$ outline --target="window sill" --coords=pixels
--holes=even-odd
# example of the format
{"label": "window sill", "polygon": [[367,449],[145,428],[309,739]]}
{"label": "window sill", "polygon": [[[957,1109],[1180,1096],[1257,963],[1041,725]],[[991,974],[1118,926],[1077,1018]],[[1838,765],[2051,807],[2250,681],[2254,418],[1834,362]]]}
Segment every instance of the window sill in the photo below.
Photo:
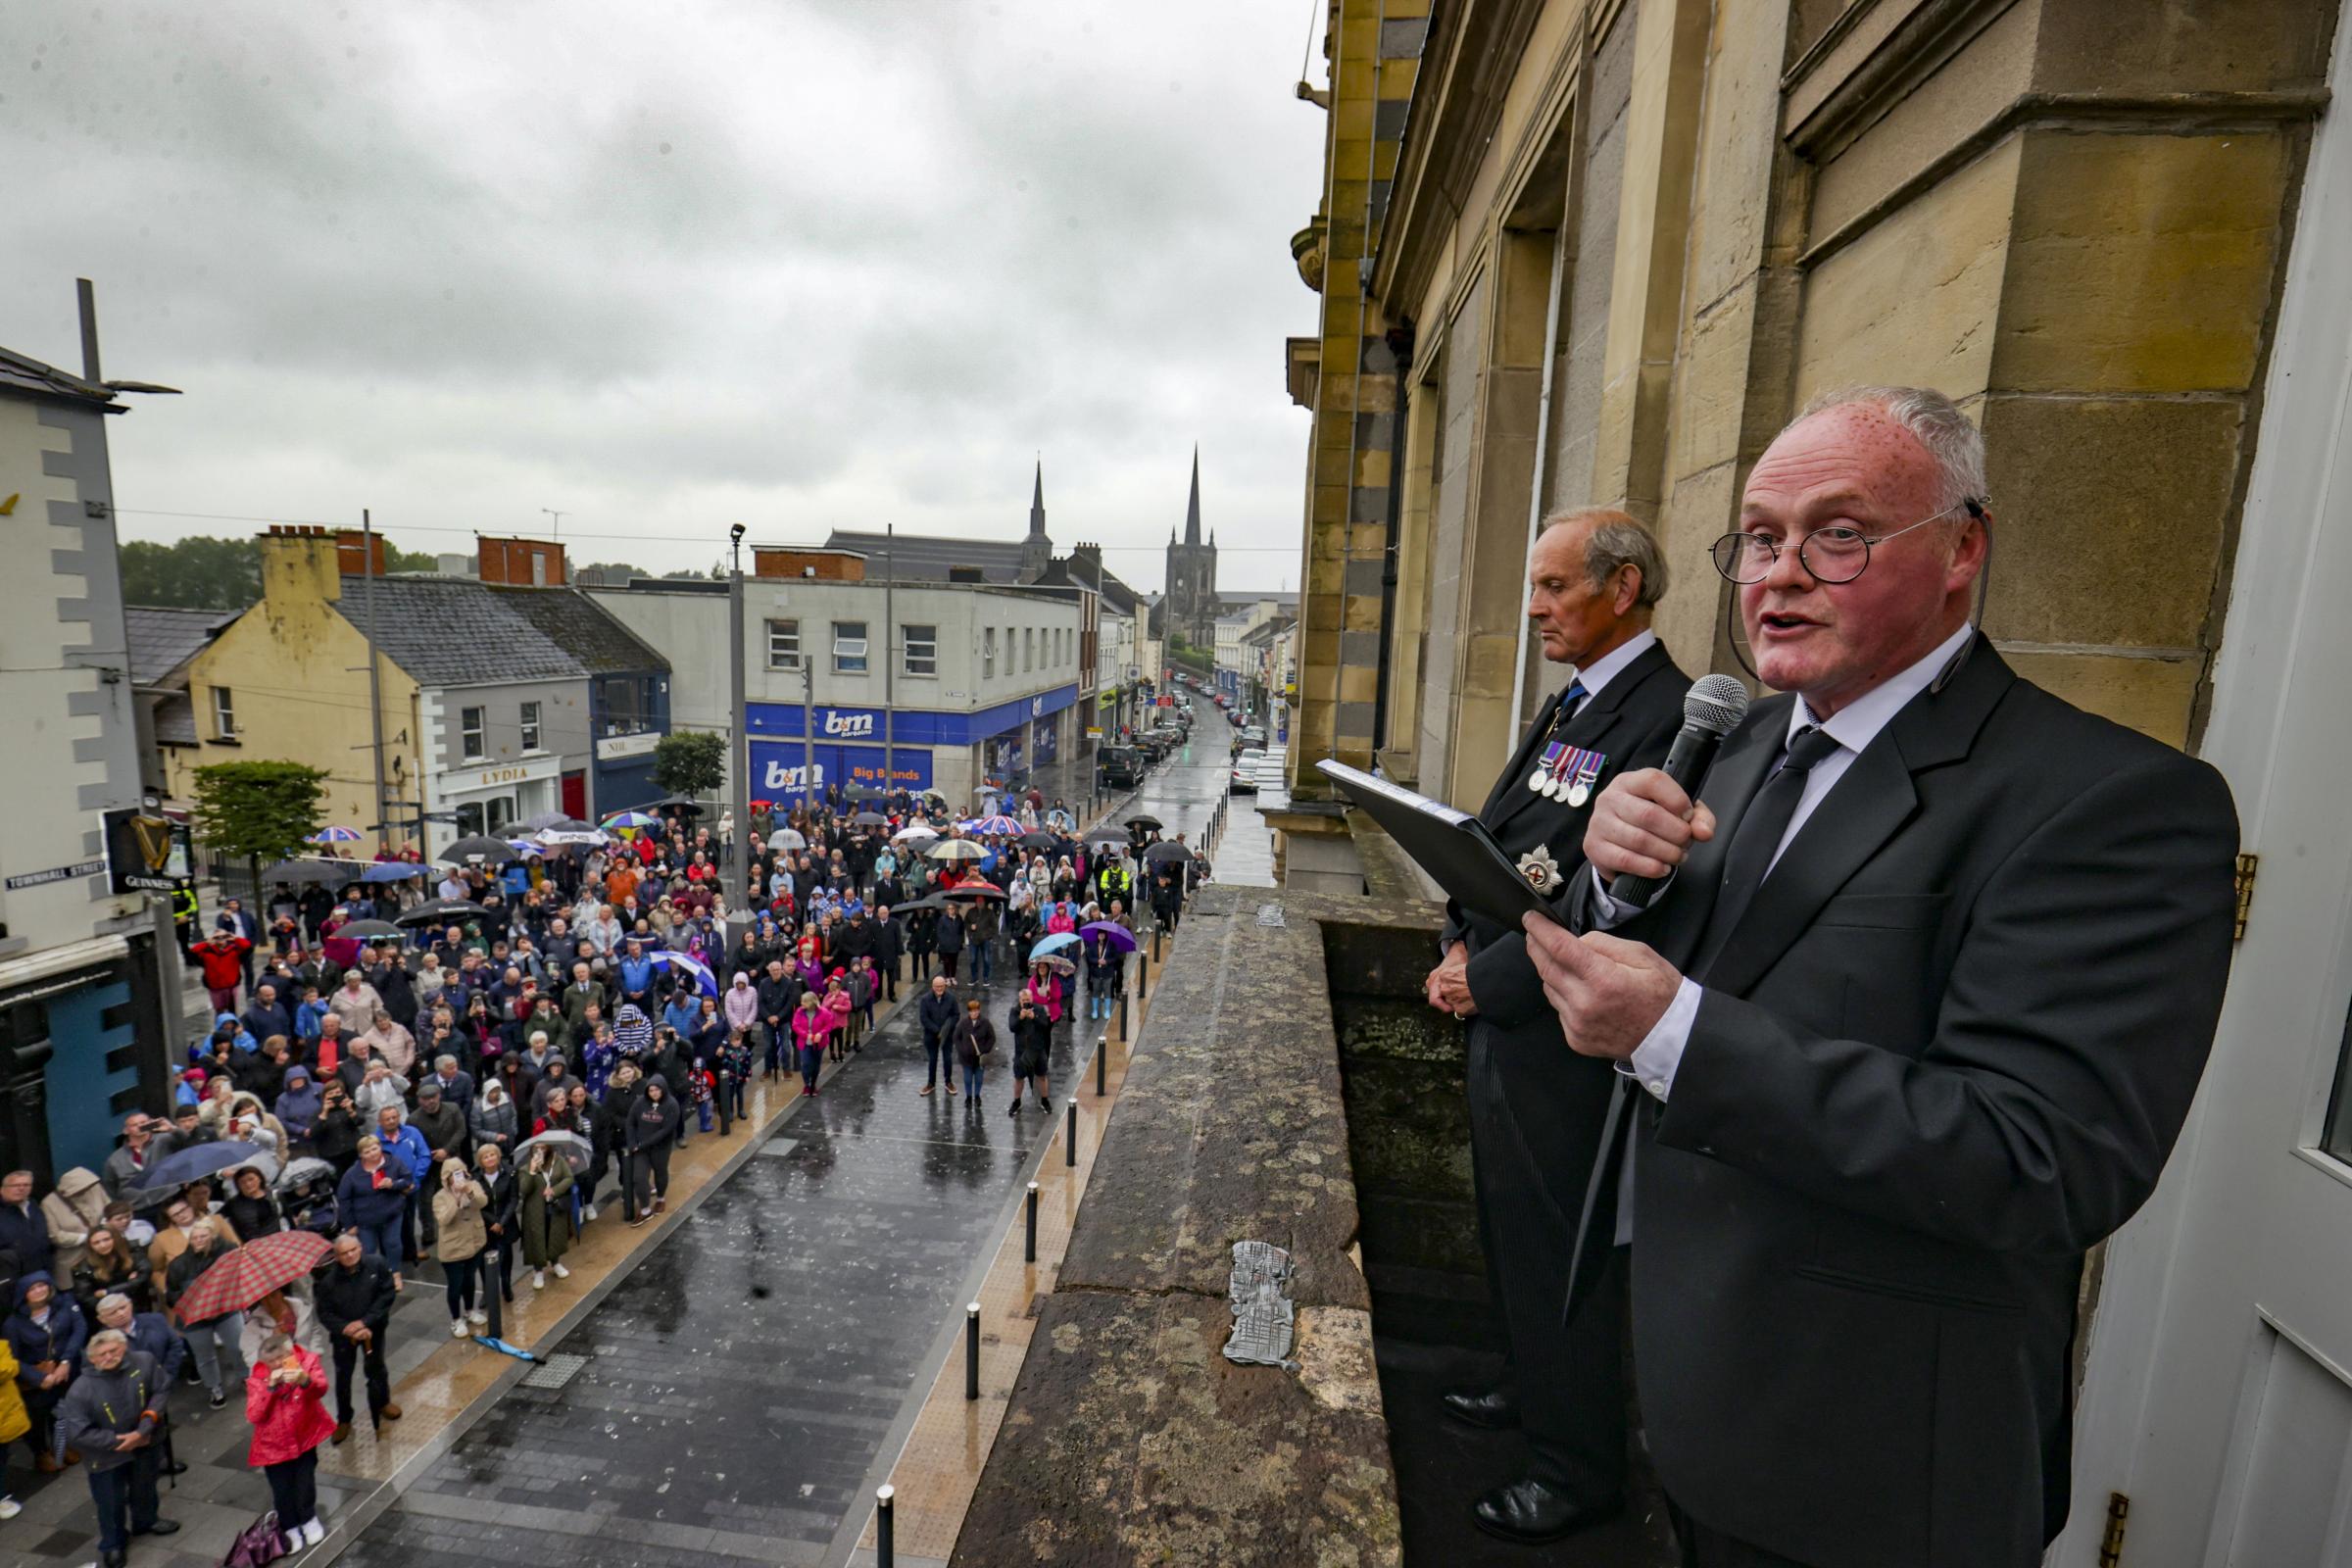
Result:
{"label": "window sill", "polygon": [[241,748],[241,739],[235,736],[218,736],[211,738],[207,744],[218,746],[224,746],[234,748]]}

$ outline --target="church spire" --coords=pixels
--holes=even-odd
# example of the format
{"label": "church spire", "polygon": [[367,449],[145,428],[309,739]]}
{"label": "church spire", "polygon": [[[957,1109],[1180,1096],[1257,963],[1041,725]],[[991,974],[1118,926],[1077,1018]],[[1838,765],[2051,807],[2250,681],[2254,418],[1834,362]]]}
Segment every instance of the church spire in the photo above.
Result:
{"label": "church spire", "polygon": [[1029,522],[1029,532],[1031,536],[1043,536],[1045,532],[1045,511],[1042,492],[1042,453],[1037,461],[1032,506]]}
{"label": "church spire", "polygon": [[1201,544],[1201,530],[1199,463],[1199,452],[1196,444],[1193,463],[1190,497],[1186,521],[1184,543],[1189,546],[1198,546]]}

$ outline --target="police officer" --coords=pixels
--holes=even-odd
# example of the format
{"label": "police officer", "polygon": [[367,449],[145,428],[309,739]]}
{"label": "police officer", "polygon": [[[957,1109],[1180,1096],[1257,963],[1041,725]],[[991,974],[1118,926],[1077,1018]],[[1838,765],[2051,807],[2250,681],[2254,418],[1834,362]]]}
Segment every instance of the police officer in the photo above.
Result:
{"label": "police officer", "polygon": [[[1529,1453],[1526,1474],[1476,1500],[1475,1522],[1490,1535],[1525,1544],[1552,1541],[1611,1517],[1622,1508],[1626,1443],[1621,1366],[1625,1280],[1607,1280],[1562,1327],[1574,1235],[1615,1077],[1608,1063],[1566,1051],[1520,934],[1449,906],[1441,962],[1427,977],[1428,1002],[1468,1023],[1467,1088],[1482,1248],[1508,1363],[1500,1384],[1444,1395],[1445,1412],[1469,1426],[1523,1429]],[[1623,512],[1586,509],[1546,518],[1531,560],[1528,611],[1547,663],[1574,665],[1570,680],[1539,711],[1479,815],[1538,891],[1554,896],[1584,870],[1582,844],[1592,798],[1616,774],[1660,764],[1679,726],[1688,680],[1649,628],[1667,575],[1655,537]]]}

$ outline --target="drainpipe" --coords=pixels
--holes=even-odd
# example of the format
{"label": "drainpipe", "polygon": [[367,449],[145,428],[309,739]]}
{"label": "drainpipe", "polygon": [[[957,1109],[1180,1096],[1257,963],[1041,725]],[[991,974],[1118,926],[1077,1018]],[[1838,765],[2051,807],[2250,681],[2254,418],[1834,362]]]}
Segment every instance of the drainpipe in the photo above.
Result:
{"label": "drainpipe", "polygon": [[1388,331],[1387,340],[1396,364],[1395,409],[1389,446],[1390,466],[1383,553],[1381,629],[1378,656],[1373,740],[1375,754],[1387,747],[1393,657],[1393,637],[1399,571],[1400,514],[1411,363],[1415,337],[1414,325],[1408,320]]}

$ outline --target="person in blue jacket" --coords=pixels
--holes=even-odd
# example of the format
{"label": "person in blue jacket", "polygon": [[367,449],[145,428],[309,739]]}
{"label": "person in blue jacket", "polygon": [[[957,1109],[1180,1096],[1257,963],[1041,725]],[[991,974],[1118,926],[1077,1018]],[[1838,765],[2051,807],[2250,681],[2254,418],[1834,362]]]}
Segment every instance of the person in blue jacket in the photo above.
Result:
{"label": "person in blue jacket", "polygon": [[416,1185],[411,1166],[373,1136],[364,1136],[358,1141],[356,1161],[345,1173],[337,1187],[337,1222],[342,1229],[356,1232],[366,1252],[392,1262],[404,1256],[406,1243],[405,1220]]}
{"label": "person in blue jacket", "polygon": [[[61,1467],[54,1449],[55,1411],[78,1370],[90,1329],[71,1297],[58,1293],[48,1272],[34,1269],[18,1280],[15,1311],[0,1327],[18,1363],[17,1379],[41,1455],[35,1464],[42,1474],[55,1474]],[[69,1451],[65,1462],[76,1462],[79,1456]]]}

